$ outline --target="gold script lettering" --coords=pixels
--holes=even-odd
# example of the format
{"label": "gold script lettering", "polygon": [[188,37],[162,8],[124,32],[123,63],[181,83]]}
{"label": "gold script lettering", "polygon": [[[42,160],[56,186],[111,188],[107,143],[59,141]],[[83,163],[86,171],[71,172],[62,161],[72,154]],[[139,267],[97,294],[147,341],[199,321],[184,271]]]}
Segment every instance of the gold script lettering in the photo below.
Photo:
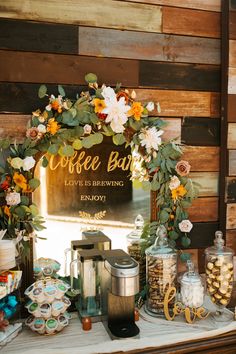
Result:
{"label": "gold script lettering", "polygon": [[112,151],[110,154],[107,166],[107,172],[109,172],[114,170],[117,168],[119,168],[125,171],[129,170],[131,164],[132,158],[131,154],[127,156],[122,158],[119,158],[119,152],[117,151]]}
{"label": "gold script lettering", "polygon": [[85,152],[83,151],[79,153],[77,151],[70,157],[61,157],[58,162],[55,163],[54,159],[56,159],[54,155],[51,156],[49,162],[49,168],[52,170],[56,170],[59,166],[63,168],[68,167],[68,173],[73,174],[75,170],[77,174],[81,174],[81,173],[83,169],[86,171],[90,170],[95,171],[100,167],[101,163],[99,156],[94,156],[93,158],[89,155],[85,157]]}

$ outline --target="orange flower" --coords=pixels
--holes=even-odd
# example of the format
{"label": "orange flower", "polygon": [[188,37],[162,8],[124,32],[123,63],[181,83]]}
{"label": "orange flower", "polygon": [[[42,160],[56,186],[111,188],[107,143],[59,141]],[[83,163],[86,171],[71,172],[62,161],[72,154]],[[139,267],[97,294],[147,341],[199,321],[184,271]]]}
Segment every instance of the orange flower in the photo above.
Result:
{"label": "orange flower", "polygon": [[94,98],[96,99],[93,99],[93,103],[95,107],[95,113],[101,113],[106,106],[105,103],[105,101],[98,98]]}
{"label": "orange flower", "polygon": [[13,180],[15,184],[19,186],[23,191],[27,189],[27,181],[25,177],[21,174],[19,172],[15,172],[13,176]]}
{"label": "orange flower", "polygon": [[130,116],[134,116],[134,119],[138,121],[140,120],[142,113],[144,109],[144,108],[141,104],[141,102],[133,102],[133,103],[131,107],[131,108],[128,113]]}
{"label": "orange flower", "polygon": [[183,185],[180,185],[178,188],[174,189],[171,191],[172,197],[172,199],[176,200],[180,197],[183,197],[187,192],[187,191]]}
{"label": "orange flower", "polygon": [[51,103],[51,108],[57,111],[59,112],[57,113],[61,113],[62,112],[62,108],[60,103],[58,99],[54,99],[56,100],[52,100]]}
{"label": "orange flower", "polygon": [[10,211],[10,210],[8,206],[4,206],[3,209],[4,214],[8,216],[9,218],[11,214]]}
{"label": "orange flower", "polygon": [[49,119],[47,126],[47,133],[48,131],[51,135],[55,135],[60,128],[61,127],[58,123],[54,118],[50,118],[52,119]]}
{"label": "orange flower", "polygon": [[7,190],[10,186],[11,178],[10,176],[6,176],[5,180],[0,184],[0,188],[3,190]]}

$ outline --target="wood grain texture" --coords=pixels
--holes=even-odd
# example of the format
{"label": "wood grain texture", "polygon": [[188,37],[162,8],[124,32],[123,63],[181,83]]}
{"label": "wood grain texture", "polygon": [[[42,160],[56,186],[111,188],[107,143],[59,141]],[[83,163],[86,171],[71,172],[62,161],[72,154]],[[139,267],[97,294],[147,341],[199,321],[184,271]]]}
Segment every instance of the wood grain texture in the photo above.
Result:
{"label": "wood grain texture", "polygon": [[126,58],[131,59],[153,60],[160,61],[181,62],[204,64],[220,64],[220,40],[215,39],[169,35],[153,33],[128,31],[122,31],[110,29],[87,27],[79,27],[79,54],[84,55]]}
{"label": "wood grain texture", "polygon": [[37,54],[29,52],[21,52],[3,51],[0,51],[0,66],[2,69],[0,73],[0,81],[15,82],[48,83],[75,84],[85,84],[84,78],[85,74],[92,71],[97,73],[100,83],[106,82],[106,84],[114,85],[118,82],[122,82],[126,86],[138,86],[138,61],[133,61],[122,59],[112,59],[87,57],[71,55],[39,53]]}
{"label": "wood grain texture", "polygon": [[134,2],[150,4],[162,5],[169,6],[185,8],[189,8],[205,10],[221,12],[221,0],[170,0],[125,0],[128,2]]}
{"label": "wood grain texture", "polygon": [[43,52],[77,54],[78,52],[78,27],[71,25],[60,25],[22,21],[9,20],[5,19],[0,19],[0,49],[6,49]]}
{"label": "wood grain texture", "polygon": [[162,136],[163,141],[166,141],[172,139],[176,139],[176,141],[180,143],[181,139],[181,118],[162,118],[167,124],[167,125],[164,130],[164,132]]}
{"label": "wood grain texture", "polygon": [[229,158],[228,162],[229,168],[229,176],[233,176],[236,175],[236,150],[229,150]]}
{"label": "wood grain texture", "polygon": [[232,67],[229,67],[228,72],[228,93],[231,94],[236,94],[236,68]]}
{"label": "wood grain texture", "polygon": [[230,122],[236,122],[236,94],[234,95],[228,95],[228,115],[227,115],[229,123]]}
{"label": "wood grain texture", "polygon": [[227,246],[233,249],[236,254],[236,230],[227,230],[226,233],[226,246]]}
{"label": "wood grain texture", "polygon": [[28,120],[29,122],[30,116],[28,115],[19,115],[11,114],[13,115],[5,114],[0,114],[0,139],[5,138],[9,138],[12,142],[16,141],[17,143],[21,143],[25,138],[26,128]]}
{"label": "wood grain texture", "polygon": [[[143,89],[137,89],[137,99],[144,102],[150,101],[159,102],[161,107],[161,116],[172,117],[180,117],[184,116],[199,117],[219,117],[219,95],[214,96],[214,101],[212,97],[215,93],[205,92],[179,91],[173,90],[165,90]],[[154,110],[153,115],[158,114]]]}
{"label": "wood grain texture", "polygon": [[236,123],[229,123],[228,126],[228,141],[227,145],[229,149],[236,149]]}
{"label": "wood grain texture", "polygon": [[219,185],[218,187],[219,174],[216,172],[194,172],[190,173],[190,178],[191,176],[192,180],[200,184],[199,191],[199,196],[201,197],[205,197],[209,196],[210,197],[214,197],[219,195]]}
{"label": "wood grain texture", "polygon": [[227,207],[226,224],[226,228],[229,229],[236,229],[236,203],[233,204],[229,203],[228,205],[227,203]]}
{"label": "wood grain texture", "polygon": [[192,206],[187,210],[189,214],[189,219],[193,222],[203,222],[218,221],[219,217],[218,212],[218,205],[219,199],[216,197],[207,197],[205,198],[198,198],[194,200]]}
{"label": "wood grain texture", "polygon": [[234,11],[230,11],[229,14],[229,38],[232,39],[236,39],[236,12]]}
{"label": "wood grain texture", "polygon": [[236,40],[229,40],[229,66],[232,67],[236,67]]}
{"label": "wood grain texture", "polygon": [[179,64],[158,62],[140,61],[139,84],[141,86],[156,87],[162,89],[173,89],[188,90],[211,91],[220,91],[220,69],[218,66],[193,64]]}
{"label": "wood grain texture", "polygon": [[189,161],[189,162],[191,166],[191,171],[214,171],[219,171],[219,159],[220,149],[219,147],[193,146],[184,146],[183,149],[184,154],[183,155],[181,159]]}
{"label": "wood grain texture", "polygon": [[220,146],[220,120],[218,119],[205,118],[193,117],[186,117],[183,119],[182,126],[181,139],[184,144],[192,145],[213,146]]}
{"label": "wood grain texture", "polygon": [[226,180],[226,199],[227,203],[236,203],[236,177],[227,177]]}
{"label": "wood grain texture", "polygon": [[217,231],[220,225],[216,222],[207,222],[205,223],[194,223],[192,229],[190,233],[191,243],[191,248],[204,248],[212,245],[213,243],[215,231]]}
{"label": "wood grain texture", "polygon": [[151,32],[161,32],[161,23],[162,19],[161,8],[157,6],[134,3],[128,3],[124,1],[102,0],[96,2],[96,6],[92,6],[87,0],[79,0],[79,4],[77,0],[71,0],[66,2],[62,0],[36,0],[32,1],[24,0],[17,2],[14,0],[8,0],[0,5],[1,17],[6,18],[57,23],[73,24],[89,26],[124,29]]}
{"label": "wood grain texture", "polygon": [[210,109],[211,113],[211,117],[219,118],[220,116],[220,94],[216,93],[212,93],[211,96],[211,107]]}
{"label": "wood grain texture", "polygon": [[196,10],[186,9],[182,9],[167,7],[162,7],[163,20],[162,31],[165,33],[180,34],[198,36],[208,37],[215,38],[220,38],[220,14],[215,12],[211,12]]}

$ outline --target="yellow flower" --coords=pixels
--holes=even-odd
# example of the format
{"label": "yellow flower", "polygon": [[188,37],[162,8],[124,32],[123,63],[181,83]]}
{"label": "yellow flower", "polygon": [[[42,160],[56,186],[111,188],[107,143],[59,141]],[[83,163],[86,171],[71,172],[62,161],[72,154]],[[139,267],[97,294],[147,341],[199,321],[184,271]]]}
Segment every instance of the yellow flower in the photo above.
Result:
{"label": "yellow flower", "polygon": [[180,185],[178,188],[174,189],[171,191],[172,197],[172,199],[176,200],[177,199],[180,197],[183,197],[187,192],[187,191],[183,185]]}
{"label": "yellow flower", "polygon": [[9,207],[7,205],[3,207],[4,214],[8,216],[9,218],[11,214],[10,211]]}
{"label": "yellow flower", "polygon": [[128,113],[130,116],[134,116],[134,119],[138,121],[140,120],[143,110],[144,112],[144,108],[141,104],[141,102],[133,102],[132,106],[131,107],[131,108]]}
{"label": "yellow flower", "polygon": [[58,123],[54,118],[50,118],[52,119],[49,119],[47,126],[47,133],[48,131],[51,135],[55,135],[60,128],[61,127]]}
{"label": "yellow flower", "polygon": [[23,191],[27,189],[27,181],[25,177],[21,174],[19,172],[15,172],[13,176],[13,180],[15,184],[19,186],[19,187],[23,189]]}
{"label": "yellow flower", "polygon": [[95,107],[95,113],[101,113],[106,106],[105,103],[105,101],[101,99],[97,98],[95,98],[94,100],[93,98],[93,103]]}

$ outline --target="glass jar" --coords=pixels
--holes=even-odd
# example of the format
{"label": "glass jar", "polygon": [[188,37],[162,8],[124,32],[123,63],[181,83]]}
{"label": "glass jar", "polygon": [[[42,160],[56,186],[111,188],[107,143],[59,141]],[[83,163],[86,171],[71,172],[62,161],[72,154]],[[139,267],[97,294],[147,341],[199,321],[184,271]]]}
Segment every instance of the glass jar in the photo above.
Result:
{"label": "glass jar", "polygon": [[143,230],[144,225],[144,221],[143,217],[140,214],[136,217],[135,222],[135,227],[133,231],[129,234],[127,236],[127,251],[130,256],[136,260],[139,264],[139,288],[141,292],[146,284],[146,256],[142,246],[145,241],[141,237]]}
{"label": "glass jar", "polygon": [[[166,228],[162,225],[158,227],[158,228],[156,233],[157,237],[154,244],[145,251],[146,255],[147,283],[148,286],[147,293],[146,311],[151,315],[156,316],[164,314],[164,298],[166,293],[168,289],[172,287],[176,287],[177,277],[177,252],[169,243],[167,236]],[[170,309],[175,301],[174,296],[168,305]]]}
{"label": "glass jar", "polygon": [[233,259],[234,251],[229,248],[224,246],[223,235],[221,231],[216,231],[215,235],[214,246],[210,247],[205,250],[205,263],[206,281],[207,291],[209,295],[212,302],[218,307],[217,311],[218,315],[222,314],[222,308],[228,305],[230,300],[233,288]]}
{"label": "glass jar", "polygon": [[181,297],[181,301],[186,307],[190,307],[190,308],[194,307],[197,308],[202,306],[204,301],[204,288],[201,276],[194,270],[194,265],[192,261],[188,260],[187,262],[187,266],[188,270],[182,277],[180,281],[181,286],[180,293]]}

